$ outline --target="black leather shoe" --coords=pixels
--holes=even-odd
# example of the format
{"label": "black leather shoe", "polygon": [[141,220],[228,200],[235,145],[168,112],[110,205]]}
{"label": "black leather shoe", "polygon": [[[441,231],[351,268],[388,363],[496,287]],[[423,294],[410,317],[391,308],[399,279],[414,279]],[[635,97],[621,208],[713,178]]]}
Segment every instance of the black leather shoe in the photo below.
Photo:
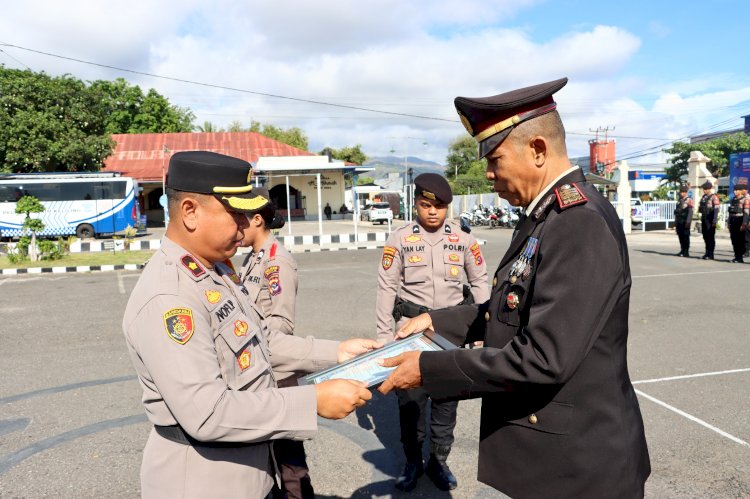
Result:
{"label": "black leather shoe", "polygon": [[401,475],[396,479],[395,486],[398,490],[408,492],[412,490],[416,487],[418,479],[424,474],[424,468],[421,460],[418,462],[407,462]]}
{"label": "black leather shoe", "polygon": [[730,261],[730,263],[744,263],[744,261],[741,257],[740,259],[735,258]]}
{"label": "black leather shoe", "polygon": [[447,491],[455,489],[457,486],[457,481],[447,464],[447,463],[436,458],[435,455],[431,455],[426,468],[426,474],[433,482],[437,488],[443,491]]}

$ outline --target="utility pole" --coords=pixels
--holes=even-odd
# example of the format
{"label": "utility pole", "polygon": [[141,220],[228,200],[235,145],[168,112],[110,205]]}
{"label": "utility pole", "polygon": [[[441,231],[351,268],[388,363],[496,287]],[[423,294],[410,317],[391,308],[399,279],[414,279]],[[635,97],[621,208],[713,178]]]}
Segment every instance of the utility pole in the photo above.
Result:
{"label": "utility pole", "polygon": [[[411,222],[413,201],[413,195],[410,178],[410,171],[408,165],[408,140],[416,140],[421,141],[423,146],[429,145],[426,139],[420,137],[403,136],[399,137],[388,137],[388,139],[395,139],[404,140],[404,164],[405,162],[404,171],[404,222]],[[392,148],[391,152],[394,152]]]}

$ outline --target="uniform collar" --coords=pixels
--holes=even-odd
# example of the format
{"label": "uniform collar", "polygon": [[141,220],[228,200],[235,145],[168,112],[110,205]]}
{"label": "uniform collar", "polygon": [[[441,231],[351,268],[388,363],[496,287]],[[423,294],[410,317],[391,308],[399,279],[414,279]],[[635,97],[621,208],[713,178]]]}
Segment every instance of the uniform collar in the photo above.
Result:
{"label": "uniform collar", "polygon": [[576,166],[572,166],[572,167],[566,170],[559,175],[544,187],[533,201],[526,207],[524,212],[527,216],[531,214],[536,206],[545,196],[560,180],[576,170],[580,170],[580,167]]}

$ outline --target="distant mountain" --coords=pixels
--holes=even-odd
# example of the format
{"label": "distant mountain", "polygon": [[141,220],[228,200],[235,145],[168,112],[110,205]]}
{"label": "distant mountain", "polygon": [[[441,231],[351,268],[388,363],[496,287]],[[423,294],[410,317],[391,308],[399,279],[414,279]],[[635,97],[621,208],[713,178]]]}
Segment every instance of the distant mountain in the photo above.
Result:
{"label": "distant mountain", "polygon": [[383,157],[373,157],[367,160],[363,165],[376,168],[371,173],[365,174],[376,180],[382,178],[387,177],[389,173],[395,172],[403,175],[408,160],[408,167],[412,169],[414,177],[423,173],[433,173],[444,174],[445,166],[432,161],[423,160],[417,157],[409,156],[405,162],[405,157],[389,156]]}

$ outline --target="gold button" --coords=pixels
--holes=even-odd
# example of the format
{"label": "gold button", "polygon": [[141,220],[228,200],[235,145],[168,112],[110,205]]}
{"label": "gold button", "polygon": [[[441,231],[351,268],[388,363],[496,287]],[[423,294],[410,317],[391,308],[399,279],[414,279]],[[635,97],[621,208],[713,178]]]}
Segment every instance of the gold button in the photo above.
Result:
{"label": "gold button", "polygon": [[484,316],[486,321],[489,321],[490,319],[490,314],[491,313],[487,312],[486,311]]}
{"label": "gold button", "polygon": [[528,418],[529,423],[533,425],[533,424],[537,424],[538,420],[537,416],[535,414],[531,414]]}
{"label": "gold button", "polygon": [[493,287],[497,285],[497,277],[494,277],[493,282]]}

